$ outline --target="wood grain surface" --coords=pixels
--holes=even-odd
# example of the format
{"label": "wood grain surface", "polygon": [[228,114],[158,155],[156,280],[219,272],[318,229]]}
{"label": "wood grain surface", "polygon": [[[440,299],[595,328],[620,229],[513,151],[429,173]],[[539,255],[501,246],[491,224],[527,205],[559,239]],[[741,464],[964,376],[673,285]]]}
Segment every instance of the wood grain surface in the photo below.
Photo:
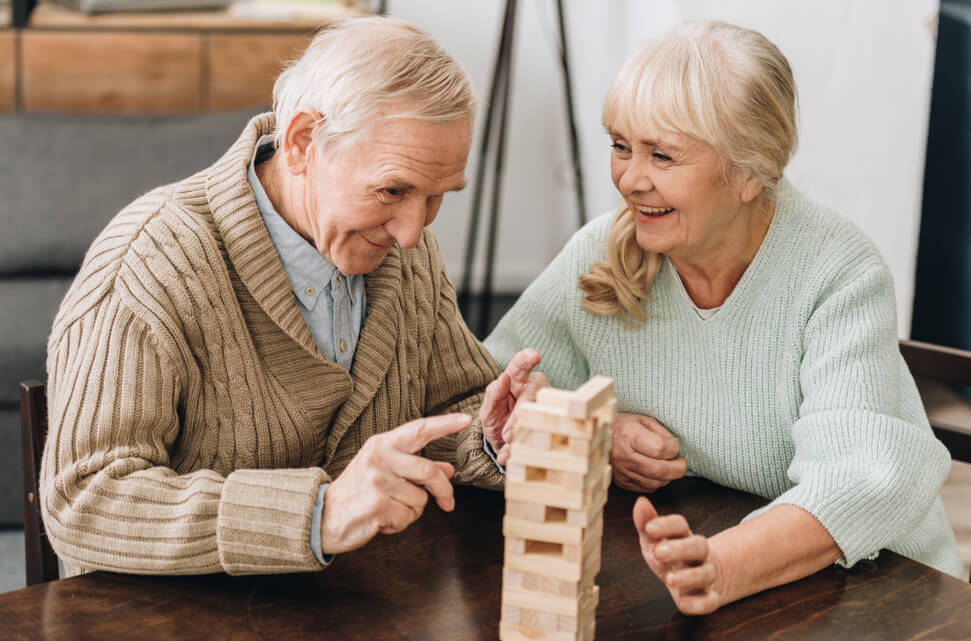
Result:
{"label": "wood grain surface", "polygon": [[114,33],[50,32],[26,30],[21,33],[23,57],[22,91],[25,112],[48,111],[83,113],[186,113],[201,111],[201,55],[198,35],[170,33]]}
{"label": "wood grain surface", "polygon": [[0,28],[0,113],[12,112],[16,107],[16,31]]}
{"label": "wood grain surface", "polygon": [[271,105],[273,84],[285,63],[300,56],[312,38],[312,34],[229,34],[213,33],[208,38],[208,93],[205,97],[207,109],[215,112]]}
{"label": "wood grain surface", "polygon": [[[362,550],[339,556],[325,572],[297,575],[250,576],[144,577],[99,573],[54,582],[0,595],[0,617],[6,637],[20,639],[170,639],[299,640],[303,639],[461,641],[497,639],[501,588],[503,495],[473,488],[456,488],[456,510],[446,515],[430,504],[423,517],[402,534],[378,537]],[[736,641],[773,639],[881,641],[971,639],[971,585],[886,551],[874,562],[863,563],[850,572],[832,567],[804,580],[745,599],[704,617],[685,617],[677,611],[663,586],[647,569],[640,556],[630,514],[636,495],[613,487],[604,512],[603,567],[597,578],[601,593],[595,637],[601,641],[700,640]],[[662,513],[683,512],[697,531],[710,535],[733,524],[764,500],[696,479],[677,481],[652,496]]]}

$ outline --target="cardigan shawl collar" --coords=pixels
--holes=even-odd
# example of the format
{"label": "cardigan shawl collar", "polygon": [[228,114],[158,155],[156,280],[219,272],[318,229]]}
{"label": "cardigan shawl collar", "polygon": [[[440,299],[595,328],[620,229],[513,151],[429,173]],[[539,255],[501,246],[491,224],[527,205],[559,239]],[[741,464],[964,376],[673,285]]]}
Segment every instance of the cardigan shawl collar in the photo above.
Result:
{"label": "cardigan shawl collar", "polygon": [[[274,124],[273,114],[268,113],[253,117],[237,141],[222,158],[209,168],[206,177],[206,192],[209,208],[230,260],[244,285],[267,315],[302,349],[329,370],[344,370],[323,357],[295,302],[290,285],[275,248],[259,213],[255,198],[246,178],[247,165],[259,137],[272,131]],[[325,447],[325,460],[331,460],[341,439],[377,392],[394,358],[399,329],[395,321],[401,289],[401,249],[396,245],[377,269],[365,276],[367,295],[367,311],[351,371],[352,390],[334,419]],[[298,394],[320,395],[320,387],[303,385],[298,381],[292,381]],[[286,369],[285,359],[272,359],[282,361],[277,364]]]}

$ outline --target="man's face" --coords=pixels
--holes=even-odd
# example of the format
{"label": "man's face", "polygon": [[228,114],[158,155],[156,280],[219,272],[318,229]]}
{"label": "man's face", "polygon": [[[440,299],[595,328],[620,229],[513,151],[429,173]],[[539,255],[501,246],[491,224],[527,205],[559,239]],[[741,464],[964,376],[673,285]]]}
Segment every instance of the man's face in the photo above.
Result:
{"label": "man's face", "polygon": [[[462,189],[465,184],[465,168],[471,142],[472,124],[470,119],[444,123],[435,123],[408,118],[379,117],[368,129],[361,141],[336,150],[326,149],[314,142],[311,146],[307,170],[306,208],[311,242],[341,272],[348,275],[369,273],[378,267],[396,243],[404,248],[414,248],[420,240],[423,228],[434,220],[446,192]],[[393,114],[395,110],[385,110],[384,115]]]}

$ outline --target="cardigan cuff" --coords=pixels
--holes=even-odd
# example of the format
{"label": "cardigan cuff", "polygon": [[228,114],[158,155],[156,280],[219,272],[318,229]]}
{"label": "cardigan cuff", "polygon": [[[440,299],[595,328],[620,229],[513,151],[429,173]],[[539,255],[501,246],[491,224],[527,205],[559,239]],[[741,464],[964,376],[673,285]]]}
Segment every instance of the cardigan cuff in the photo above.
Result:
{"label": "cardigan cuff", "polygon": [[321,485],[331,480],[321,468],[257,470],[247,469],[235,471],[226,478],[220,500],[217,523],[217,544],[221,565],[228,574],[281,573],[318,570],[321,566],[310,547],[310,534],[314,501]]}

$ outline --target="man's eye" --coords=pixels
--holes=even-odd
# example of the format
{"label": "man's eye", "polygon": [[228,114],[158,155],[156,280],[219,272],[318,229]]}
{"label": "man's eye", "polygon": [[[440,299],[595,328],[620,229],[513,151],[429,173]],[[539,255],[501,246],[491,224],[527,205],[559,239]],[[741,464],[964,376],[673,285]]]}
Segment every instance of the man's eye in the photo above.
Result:
{"label": "man's eye", "polygon": [[387,194],[391,196],[397,196],[401,194],[403,190],[399,188],[384,188],[383,191]]}

